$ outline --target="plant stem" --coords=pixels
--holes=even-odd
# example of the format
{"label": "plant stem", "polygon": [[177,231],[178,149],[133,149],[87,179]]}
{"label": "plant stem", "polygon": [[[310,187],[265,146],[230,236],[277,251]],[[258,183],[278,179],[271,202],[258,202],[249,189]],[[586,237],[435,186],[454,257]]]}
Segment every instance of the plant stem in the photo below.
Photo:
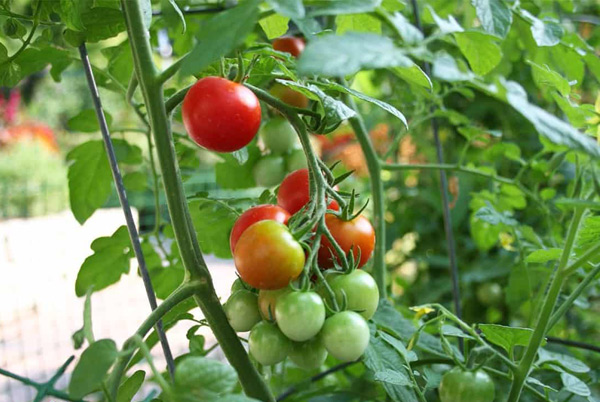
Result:
{"label": "plant stem", "polygon": [[597,264],[585,277],[578,285],[569,296],[552,315],[549,322],[548,327],[548,331],[556,324],[573,304],[576,300],[581,294],[588,286],[600,273],[600,264]]}
{"label": "plant stem", "polygon": [[369,136],[363,120],[351,95],[344,94],[345,101],[351,109],[355,111],[356,115],[348,120],[353,129],[364,154],[371,181],[371,186],[373,205],[373,221],[376,238],[374,253],[373,275],[379,289],[380,298],[384,300],[387,296],[386,281],[386,267],[385,263],[386,237],[385,238],[386,225],[384,217],[385,211],[385,206],[383,194],[383,182],[381,176],[381,164]]}
{"label": "plant stem", "polygon": [[562,254],[558,266],[554,275],[543,303],[541,311],[535,328],[520,364],[514,372],[514,379],[510,391],[508,402],[516,402],[519,400],[523,387],[532,367],[535,358],[547,331],[550,319],[560,293],[565,278],[564,271],[568,263],[571,253],[585,209],[586,208],[576,208],[576,209],[569,227]]}
{"label": "plant stem", "polygon": [[268,387],[252,363],[234,331],[231,327],[215,292],[211,277],[198,244],[195,231],[190,216],[175,153],[171,129],[163,96],[163,90],[153,59],[148,32],[144,26],[143,17],[139,0],[121,0],[121,6],[124,13],[134,62],[134,67],[145,102],[159,160],[169,213],[183,264],[191,280],[196,280],[199,284],[199,288],[195,293],[194,298],[202,311],[225,355],[238,374],[242,387],[248,396],[265,401],[272,401],[273,397]]}

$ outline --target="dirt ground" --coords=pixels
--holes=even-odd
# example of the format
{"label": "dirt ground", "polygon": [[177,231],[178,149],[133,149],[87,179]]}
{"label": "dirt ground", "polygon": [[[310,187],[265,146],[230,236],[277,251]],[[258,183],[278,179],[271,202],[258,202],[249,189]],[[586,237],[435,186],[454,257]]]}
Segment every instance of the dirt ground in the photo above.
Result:
{"label": "dirt ground", "polygon": [[[80,226],[69,211],[43,217],[0,221],[0,367],[39,381],[47,380],[69,356],[81,353],[73,348],[71,334],[82,326],[83,299],[75,297],[74,283],[80,266],[86,257],[91,254],[90,244],[96,237],[111,235],[118,226],[125,223],[120,209],[98,210],[84,226]],[[92,299],[92,315],[96,339],[113,338],[119,346],[133,333],[150,310],[141,279],[136,274],[133,264],[130,274],[123,277],[119,283],[95,294]],[[228,296],[230,286],[235,278],[235,272],[232,262],[208,257],[207,262],[212,273],[218,294],[223,299]],[[0,376],[0,402],[20,402],[31,401],[35,395],[32,389],[15,381]],[[186,329],[192,324],[182,324],[169,331],[168,336],[173,351],[176,356],[187,351]],[[159,367],[165,367],[158,346],[153,352]],[[68,374],[56,385],[59,389],[67,386]],[[204,330],[208,344],[214,343],[213,335]],[[200,316],[199,311],[194,311],[196,318]]]}

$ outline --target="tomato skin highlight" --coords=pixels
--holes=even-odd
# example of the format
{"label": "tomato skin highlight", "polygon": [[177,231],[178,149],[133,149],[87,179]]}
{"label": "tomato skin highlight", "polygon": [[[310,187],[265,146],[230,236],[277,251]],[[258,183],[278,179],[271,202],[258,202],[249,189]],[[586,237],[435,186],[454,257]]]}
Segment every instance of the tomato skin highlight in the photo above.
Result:
{"label": "tomato skin highlight", "polygon": [[261,318],[258,306],[258,295],[247,290],[239,290],[230,296],[224,306],[225,311],[231,326],[237,332],[245,332],[251,330],[254,325],[261,321]]}
{"label": "tomato skin highlight", "polygon": [[287,286],[291,280],[296,279],[302,271],[305,261],[305,253],[301,246],[294,238],[286,226],[281,223],[271,220],[264,220],[253,224],[244,231],[238,240],[233,253],[235,265],[242,280],[257,289],[271,290],[280,289]]}
{"label": "tomato skin highlight", "polygon": [[294,364],[305,370],[313,370],[319,368],[326,360],[328,353],[324,346],[321,338],[318,336],[307,341],[299,343],[294,343],[289,353],[289,357]]}
{"label": "tomato skin highlight", "polygon": [[266,365],[272,365],[283,361],[287,356],[292,346],[291,341],[278,329],[276,325],[265,321],[261,321],[253,327],[250,333],[248,342],[250,354],[261,364]]}
{"label": "tomato skin highlight", "polygon": [[335,314],[326,320],[321,333],[324,345],[328,352],[334,357],[344,362],[354,361],[360,357],[364,352],[369,344],[370,334],[369,328],[365,320],[359,314],[352,311],[345,311]]}
{"label": "tomato skin highlight", "polygon": [[337,302],[341,304],[345,297],[347,304],[346,308],[359,313],[365,320],[369,320],[374,314],[377,308],[379,301],[379,291],[376,282],[370,274],[362,270],[355,270],[348,274],[336,274],[328,276],[327,279],[336,296]]}
{"label": "tomato skin highlight", "polygon": [[190,137],[199,145],[209,150],[217,152],[231,152],[241,149],[251,141],[259,130],[261,119],[261,108],[258,99],[252,91],[242,85],[223,78],[210,76],[200,79],[191,87],[184,99],[182,109],[183,122]]}
{"label": "tomato skin highlight", "polygon": [[317,335],[323,326],[325,319],[325,306],[320,296],[313,292],[303,292],[295,291],[288,294],[281,296],[277,301],[275,309],[275,315],[278,326],[283,333],[290,339],[297,342],[307,341]]}
{"label": "tomato skin highlight", "polygon": [[490,307],[494,307],[502,305],[503,301],[503,292],[502,288],[498,283],[492,282],[488,282],[479,286],[476,292],[476,296],[479,301],[482,305]]}
{"label": "tomato skin highlight", "polygon": [[481,370],[473,372],[469,371],[463,371],[460,367],[455,367],[443,375],[439,390],[439,394],[441,402],[493,402],[495,395],[495,386],[493,381],[488,374]]}
{"label": "tomato skin highlight", "polygon": [[[304,207],[309,201],[310,196],[309,173],[308,169],[300,169],[290,173],[285,177],[280,186],[278,191],[277,198],[278,205],[289,212],[292,216],[294,214]],[[328,209],[339,210],[339,205],[336,200],[331,200],[328,205]]]}
{"label": "tomato skin highlight", "polygon": [[273,49],[282,52],[290,53],[293,56],[297,58],[301,54],[305,47],[305,42],[302,38],[292,37],[281,37],[273,40]]}
{"label": "tomato skin highlight", "polygon": [[[375,234],[374,229],[368,219],[361,215],[350,221],[345,221],[331,214],[325,216],[326,225],[330,232],[346,255],[352,248],[353,254],[357,259],[360,250],[360,261],[358,265],[360,267],[364,266],[371,256],[375,245]],[[320,266],[324,268],[329,268],[334,266],[333,254],[339,260],[331,243],[325,236],[322,236],[320,248],[318,252],[318,261]]]}
{"label": "tomato skin highlight", "polygon": [[239,238],[248,227],[257,222],[265,220],[273,220],[281,223],[286,224],[291,215],[285,210],[278,206],[269,204],[263,204],[265,205],[260,205],[250,208],[240,215],[233,226],[230,236],[230,246],[232,253]]}

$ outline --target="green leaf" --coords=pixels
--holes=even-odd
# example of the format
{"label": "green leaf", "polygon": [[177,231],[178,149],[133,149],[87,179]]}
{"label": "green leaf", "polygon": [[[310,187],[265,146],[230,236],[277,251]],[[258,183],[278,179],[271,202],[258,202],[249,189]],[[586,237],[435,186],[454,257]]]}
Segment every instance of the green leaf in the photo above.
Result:
{"label": "green leaf", "polygon": [[486,201],[486,206],[481,208],[476,212],[474,216],[478,219],[493,225],[503,224],[509,226],[514,226],[518,225],[518,222],[512,218],[510,213],[506,211],[502,212],[497,211],[489,201]]}
{"label": "green leaf", "polygon": [[411,24],[408,20],[402,13],[396,12],[391,15],[390,18],[391,21],[396,28],[404,42],[409,45],[416,45],[420,43],[423,39],[423,34],[418,28]]}
{"label": "green leaf", "polygon": [[137,171],[128,173],[123,176],[123,183],[126,189],[130,191],[145,191],[148,187],[147,178],[147,174]]}
{"label": "green leaf", "polygon": [[[183,13],[175,0],[161,0],[161,9],[163,14],[163,18],[165,18],[169,25],[174,24],[180,22],[182,26],[182,33],[185,33],[187,29],[186,19]],[[151,11],[150,16],[151,18]]]}
{"label": "green leaf", "polygon": [[391,369],[386,369],[375,372],[373,377],[375,381],[382,382],[393,385],[401,386],[405,386],[412,387],[412,383],[411,382],[406,375],[398,371]]}
{"label": "green leaf", "polygon": [[368,32],[380,34],[381,32],[381,22],[376,18],[367,14],[352,14],[348,15],[340,15],[335,18],[336,26],[336,33],[339,35],[343,34],[349,31],[352,32]]}
{"label": "green leaf", "polygon": [[370,12],[374,10],[381,5],[381,0],[310,0],[305,3],[311,6],[311,11],[306,14],[310,17],[329,15],[348,14],[354,14]]}
{"label": "green leaf", "polygon": [[78,222],[82,224],[92,215],[94,211],[104,205],[111,193],[112,176],[106,155],[103,142],[98,140],[96,141],[88,141],[76,147],[67,154],[66,159],[70,163],[68,171],[69,189],[69,193],[71,209]]}
{"label": "green leaf", "polygon": [[70,396],[77,399],[80,399],[93,392],[100,390],[102,382],[105,376],[117,357],[118,351],[115,342],[109,339],[102,339],[91,344],[82,354],[78,362],[73,371],[69,384],[68,391]]}
{"label": "green leaf", "polygon": [[357,113],[342,102],[326,94],[325,92],[315,85],[309,84],[305,85],[297,82],[278,79],[276,81],[281,84],[287,86],[304,94],[312,99],[318,100],[321,104],[325,112],[325,119],[330,126],[335,126],[345,120],[354,116]]}
{"label": "green leaf", "polygon": [[519,8],[520,15],[531,23],[531,27],[530,29],[534,40],[539,47],[549,47],[557,45],[560,41],[564,33],[562,26],[558,23],[554,21],[543,21],[535,17],[527,11]]}
{"label": "green leaf", "polygon": [[495,37],[478,31],[467,31],[465,32],[458,32],[454,34],[459,48],[467,60],[473,72],[479,75],[485,75],[500,63],[502,56],[501,48],[495,42]]}
{"label": "green leaf", "polygon": [[464,332],[460,329],[454,326],[448,325],[443,325],[441,330],[443,335],[446,336],[463,338],[470,339],[474,339],[472,336]]}
{"label": "green leaf", "polygon": [[120,385],[118,390],[116,402],[131,402],[136,393],[138,392],[142,385],[145,377],[145,372],[142,370],[138,370],[128,378]]}
{"label": "green leaf", "polygon": [[547,112],[541,108],[528,102],[526,94],[524,90],[519,84],[512,81],[506,81],[505,86],[506,92],[505,96],[510,105],[532,123],[539,133],[555,144],[564,145],[571,148],[583,151],[597,158],[600,157],[600,146],[595,141],[581,133],[568,123]]}
{"label": "green leaf", "polygon": [[[69,119],[67,123],[68,129],[72,131],[87,132],[96,132],[100,131],[100,129],[97,118],[96,113],[94,109],[85,109],[77,114],[77,115]],[[112,117],[109,113],[105,111],[104,114],[108,125],[110,128],[112,121]]]}
{"label": "green leaf", "polygon": [[248,151],[248,156],[244,163],[240,164],[236,157],[230,154],[220,154],[223,161],[216,164],[215,167],[216,181],[219,186],[224,189],[233,189],[250,188],[256,186],[252,172],[252,168],[260,157],[260,149],[255,145],[250,145],[246,147]]}
{"label": "green leaf", "polygon": [[561,379],[564,386],[567,391],[573,394],[585,397],[591,396],[591,391],[587,385],[582,381],[576,377],[568,373],[561,373]]}
{"label": "green leaf", "polygon": [[529,60],[526,62],[532,66],[532,72],[534,80],[537,86],[541,88],[548,87],[556,89],[564,96],[569,95],[571,88],[568,81],[555,71],[551,69],[548,65],[539,65]]}
{"label": "green leaf", "polygon": [[479,327],[488,341],[501,347],[507,352],[510,353],[515,346],[528,346],[533,330],[526,328],[509,327],[505,326],[490,324],[480,324]]}
{"label": "green leaf", "polygon": [[558,260],[561,256],[563,250],[558,248],[550,248],[548,249],[543,249],[537,250],[529,254],[526,258],[526,262],[531,263],[546,263],[552,261]]}
{"label": "green leaf", "polygon": [[540,349],[538,352],[538,359],[536,363],[538,366],[547,363],[551,363],[556,364],[573,373],[586,373],[590,371],[590,369],[586,364],[575,358],[569,355],[562,354],[548,351],[544,349]]}
{"label": "green leaf", "polygon": [[96,239],[92,242],[91,247],[94,253],[84,261],[78,273],[75,285],[75,292],[78,297],[85,295],[88,290],[93,286],[93,292],[99,291],[119,281],[121,275],[129,272],[130,264],[130,260],[133,255],[128,231],[126,226],[120,226],[111,237],[101,237]]}
{"label": "green leaf", "polygon": [[463,29],[453,16],[449,15],[447,20],[442,18],[435,13],[434,9],[430,6],[428,6],[427,9],[430,12],[431,16],[440,29],[442,33],[447,34],[447,33],[462,32]]}
{"label": "green leaf", "polygon": [[432,83],[430,79],[427,75],[417,64],[410,67],[396,67],[392,69],[392,72],[405,81],[411,84],[415,84],[428,89],[432,89]]}
{"label": "green leaf", "polygon": [[357,98],[375,105],[388,112],[396,117],[402,121],[404,125],[408,128],[408,124],[405,117],[401,112],[391,105],[379,100],[368,96],[362,93],[333,82],[328,82],[327,87],[337,91],[349,94]]}
{"label": "green leaf", "polygon": [[471,0],[471,4],[475,7],[477,16],[485,30],[489,33],[500,37],[505,38],[509,31],[512,21],[512,14],[510,9],[504,2],[503,0]]}
{"label": "green leaf", "polygon": [[305,10],[302,0],[267,0],[267,3],[274,9],[276,13],[289,18],[301,19],[305,17]]}
{"label": "green leaf", "polygon": [[378,335],[387,343],[395,349],[400,355],[405,362],[408,363],[418,360],[418,357],[414,351],[408,351],[402,342],[398,339],[382,331],[378,331]]}
{"label": "green leaf", "polygon": [[361,70],[400,66],[405,67],[410,67],[414,64],[400,49],[396,47],[391,39],[370,33],[348,33],[340,36],[330,34],[318,37],[309,43],[298,61],[298,69],[301,74],[307,75],[318,74],[328,76],[343,76],[355,73]]}
{"label": "green leaf", "polygon": [[175,373],[175,392],[194,396],[200,400],[208,400],[223,396],[232,392],[237,382],[237,373],[231,366],[221,362],[203,357],[197,356],[189,356],[178,362]]}
{"label": "green leaf", "polygon": [[82,19],[82,14],[88,7],[88,2],[80,0],[60,0],[60,5],[61,11],[60,15],[62,20],[68,28],[74,30],[79,31],[83,31],[85,28]]}
{"label": "green leaf", "polygon": [[381,373],[380,376],[387,379],[393,378],[396,381],[384,381],[382,384],[388,396],[394,401],[411,402],[417,402],[418,400],[410,385],[398,384],[400,376],[389,377],[383,373],[397,372],[401,375],[406,373],[404,366],[404,362],[392,346],[377,336],[372,336],[363,358],[365,366],[373,373]]}
{"label": "green leaf", "polygon": [[121,11],[117,9],[104,7],[95,7],[83,13],[81,17],[85,27],[85,38],[87,42],[96,42],[113,37],[126,30],[126,27],[124,17]]}
{"label": "green leaf", "polygon": [[558,390],[557,390],[552,387],[545,384],[533,377],[529,376],[526,381],[530,384],[542,387],[546,390],[552,391],[554,392],[558,392]]}
{"label": "green leaf", "polygon": [[24,37],[27,33],[27,29],[22,22],[15,18],[8,18],[4,23],[2,28],[5,35],[10,38],[16,39],[20,39]]}
{"label": "green leaf", "polygon": [[447,53],[442,51],[435,55],[432,67],[432,72],[433,76],[449,82],[467,81],[472,80],[475,76],[472,71],[460,69],[455,59]]}
{"label": "green leaf", "polygon": [[273,39],[281,36],[285,34],[288,30],[288,26],[290,18],[276,14],[267,17],[260,20],[259,22],[268,39]]}
{"label": "green leaf", "polygon": [[223,258],[231,258],[231,253],[229,241],[229,234],[235,222],[239,215],[239,213],[223,201],[207,199],[198,199],[190,202],[190,209],[192,220],[198,236],[198,241],[203,253],[213,254],[218,257]]}
{"label": "green leaf", "polygon": [[20,66],[13,61],[9,62],[4,62],[6,61],[0,59],[0,86],[13,87],[19,83],[23,77]]}
{"label": "green leaf", "polygon": [[202,70],[212,63],[236,48],[240,44],[253,29],[258,19],[259,12],[258,8],[259,0],[246,0],[237,6],[221,13],[205,21],[198,32],[196,37],[198,42],[192,51],[186,57],[181,68],[181,74],[186,75],[195,74]]}

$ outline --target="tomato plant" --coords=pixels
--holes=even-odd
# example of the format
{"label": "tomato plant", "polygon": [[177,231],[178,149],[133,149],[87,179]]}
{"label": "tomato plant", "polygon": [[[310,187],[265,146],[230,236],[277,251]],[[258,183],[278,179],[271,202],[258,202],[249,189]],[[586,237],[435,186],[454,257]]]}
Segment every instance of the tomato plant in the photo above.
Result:
{"label": "tomato plant", "polygon": [[261,116],[261,109],[258,99],[250,90],[239,84],[219,77],[205,77],[196,82],[187,93],[183,102],[182,115],[185,126],[191,138],[199,145],[213,151],[222,152],[232,152],[240,149],[249,143],[255,136],[260,126]]}
{"label": "tomato plant", "polygon": [[465,371],[459,368],[454,368],[446,373],[443,377],[439,389],[439,393],[441,402],[493,402],[495,395],[495,388],[494,383],[488,374],[480,370],[474,371]]}
{"label": "tomato plant", "polygon": [[240,276],[246,283],[258,289],[271,290],[279,289],[288,285],[290,281],[298,277],[302,270],[305,260],[304,253],[300,245],[284,225],[274,220],[263,220],[249,226],[241,235],[236,244],[234,251],[234,257],[235,265]]}
{"label": "tomato plant", "polygon": [[[0,96],[0,153],[14,155],[14,134],[32,125],[17,123],[14,94],[22,94],[29,114],[54,121],[51,149],[65,154],[70,206],[75,219],[82,225],[100,208],[121,204],[127,224],[93,242],[75,280],[75,295],[85,297],[83,325],[73,336],[78,358],[66,392],[56,388],[66,364],[44,384],[1,369],[0,373],[36,389],[36,399],[132,401],[142,385],[161,401],[280,400],[492,401],[495,393],[508,401],[592,401],[598,398],[598,276],[600,272],[600,144],[600,77],[598,3],[591,0],[530,1],[482,0],[467,2],[431,0],[340,1],[246,0],[238,2],[156,1],[22,1],[0,3],[0,87],[11,97]],[[91,300],[130,271],[133,257],[153,310],[119,349],[115,340],[95,338]],[[222,304],[223,276],[213,278],[216,257],[239,272],[228,301]],[[0,158],[0,176],[10,183],[11,172],[22,171],[35,180],[35,169],[13,166],[12,158]],[[154,362],[155,347],[162,349],[168,374]],[[187,325],[184,339],[165,332]],[[217,348],[228,361],[221,363],[208,355]],[[237,331],[249,331],[248,351]],[[137,226],[130,204],[140,212]]]}

